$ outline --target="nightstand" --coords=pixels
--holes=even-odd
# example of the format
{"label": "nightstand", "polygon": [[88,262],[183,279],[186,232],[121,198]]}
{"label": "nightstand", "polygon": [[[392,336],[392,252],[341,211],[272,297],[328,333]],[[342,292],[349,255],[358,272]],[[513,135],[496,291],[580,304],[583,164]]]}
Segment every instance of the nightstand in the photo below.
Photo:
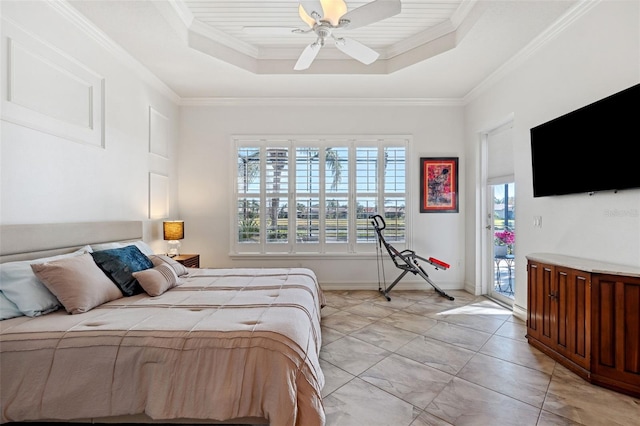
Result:
{"label": "nightstand", "polygon": [[200,266],[199,258],[199,254],[181,254],[174,257],[173,256],[173,260],[175,260],[180,263],[186,267],[193,268],[199,268]]}

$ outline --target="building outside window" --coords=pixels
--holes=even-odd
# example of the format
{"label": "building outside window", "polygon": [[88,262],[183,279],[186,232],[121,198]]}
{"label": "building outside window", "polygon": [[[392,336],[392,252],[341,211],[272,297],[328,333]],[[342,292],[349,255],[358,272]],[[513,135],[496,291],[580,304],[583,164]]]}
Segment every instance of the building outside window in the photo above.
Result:
{"label": "building outside window", "polygon": [[325,253],[370,253],[375,251],[376,236],[369,218],[373,214],[383,215],[387,224],[384,234],[387,241],[397,244],[406,243],[408,217],[407,164],[407,138],[350,138],[286,139],[250,137],[234,139],[237,162],[234,221],[232,236],[233,251],[238,254],[258,254],[281,253],[302,254]]}

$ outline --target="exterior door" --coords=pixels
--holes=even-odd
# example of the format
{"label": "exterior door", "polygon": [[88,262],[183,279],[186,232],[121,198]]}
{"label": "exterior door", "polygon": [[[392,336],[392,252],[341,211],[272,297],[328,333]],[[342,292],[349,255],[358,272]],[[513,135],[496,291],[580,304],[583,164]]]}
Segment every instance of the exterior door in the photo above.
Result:
{"label": "exterior door", "polygon": [[512,307],[515,291],[515,237],[516,233],[515,224],[515,182],[502,182],[489,184],[487,191],[490,199],[487,203],[490,210],[487,214],[489,221],[487,228],[490,232],[489,239],[494,242],[490,246],[493,254],[488,257],[491,263],[488,269],[493,272],[488,287],[488,295]]}
{"label": "exterior door", "polygon": [[483,184],[482,198],[483,212],[482,224],[483,228],[481,262],[482,289],[483,293],[512,308],[516,290],[515,275],[515,188],[513,137],[513,116],[510,116],[501,124],[482,133],[481,142],[481,172]]}

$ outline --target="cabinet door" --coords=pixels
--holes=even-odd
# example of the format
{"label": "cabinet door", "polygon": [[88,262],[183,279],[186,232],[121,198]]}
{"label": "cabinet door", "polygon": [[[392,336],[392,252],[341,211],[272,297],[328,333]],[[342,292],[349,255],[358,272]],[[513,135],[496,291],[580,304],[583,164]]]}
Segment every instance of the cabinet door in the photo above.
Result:
{"label": "cabinet door", "polygon": [[589,291],[591,280],[590,274],[569,268],[529,261],[528,268],[528,335],[537,340],[549,349],[585,369],[590,367],[590,314],[591,292]]}
{"label": "cabinet door", "polygon": [[540,279],[540,287],[538,294],[540,298],[541,320],[540,341],[553,350],[557,352],[558,328],[558,310],[557,297],[558,293],[557,280],[555,279],[556,271],[556,267],[551,265],[541,264]]}
{"label": "cabinet door", "polygon": [[527,267],[528,281],[527,295],[528,299],[527,318],[527,330],[528,336],[537,340],[541,339],[543,327],[543,319],[545,312],[545,301],[543,277],[545,274],[545,269],[549,270],[546,265],[530,260],[529,259]]}
{"label": "cabinet door", "polygon": [[553,279],[553,275],[555,270],[554,266],[529,260],[528,265],[528,310],[527,315],[528,335],[533,338],[539,341],[549,348],[555,349],[556,343],[557,304],[553,303],[552,295],[555,293],[555,283]]}
{"label": "cabinet door", "polygon": [[555,341],[558,351],[573,362],[586,369],[590,368],[590,336],[591,294],[590,290],[591,282],[591,275],[585,272],[563,267],[556,267],[554,277],[555,284],[552,299],[557,305],[557,322],[555,326]]}
{"label": "cabinet door", "polygon": [[640,309],[640,278],[620,276],[596,275],[592,289],[593,307],[593,335],[592,372],[597,375],[611,380],[628,389],[634,390],[636,394],[640,394]]}

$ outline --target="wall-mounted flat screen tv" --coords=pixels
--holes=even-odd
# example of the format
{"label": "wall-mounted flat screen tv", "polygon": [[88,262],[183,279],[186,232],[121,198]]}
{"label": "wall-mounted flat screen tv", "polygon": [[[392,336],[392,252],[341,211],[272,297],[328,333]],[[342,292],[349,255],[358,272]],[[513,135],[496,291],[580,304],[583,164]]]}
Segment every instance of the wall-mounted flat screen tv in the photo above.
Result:
{"label": "wall-mounted flat screen tv", "polygon": [[640,147],[640,83],[605,98],[530,129],[533,177],[533,192],[535,197],[614,190],[621,190],[640,187],[640,157],[637,152]]}

